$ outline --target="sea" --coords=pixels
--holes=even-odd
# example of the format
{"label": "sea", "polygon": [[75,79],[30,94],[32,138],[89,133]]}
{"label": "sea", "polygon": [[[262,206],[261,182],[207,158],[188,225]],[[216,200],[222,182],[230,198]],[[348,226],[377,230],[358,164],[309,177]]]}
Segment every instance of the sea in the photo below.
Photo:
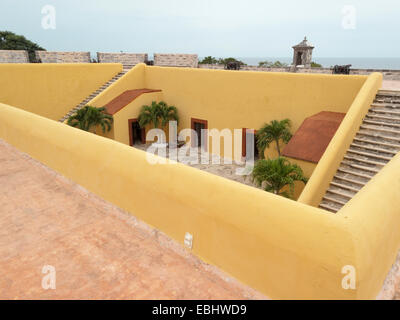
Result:
{"label": "sea", "polygon": [[[320,64],[324,67],[329,68],[335,65],[346,65],[351,64],[353,69],[383,69],[400,70],[400,58],[358,58],[352,57],[346,58],[313,57],[313,61]],[[260,61],[269,61],[273,62],[278,61],[290,64],[292,63],[292,57],[261,57],[257,58],[243,57],[242,58],[238,57],[238,59],[249,65],[255,65],[257,66]]]}

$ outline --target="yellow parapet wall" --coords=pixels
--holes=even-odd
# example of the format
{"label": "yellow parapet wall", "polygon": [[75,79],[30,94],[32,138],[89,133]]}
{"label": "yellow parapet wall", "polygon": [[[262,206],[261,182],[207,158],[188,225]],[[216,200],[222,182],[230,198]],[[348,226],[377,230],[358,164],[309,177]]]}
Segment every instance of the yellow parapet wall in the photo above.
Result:
{"label": "yellow parapet wall", "polygon": [[[97,136],[4,104],[0,104],[0,137],[38,160],[107,200],[124,209],[182,243],[186,232],[193,234],[193,253],[272,298],[283,299],[368,299],[375,298],[390,267],[390,262],[399,246],[399,179],[392,174],[398,169],[400,160],[398,156],[379,174],[337,215],[293,201],[180,164],[150,165],[146,153],[109,139]],[[357,279],[355,289],[345,290],[342,286],[342,268],[347,265],[354,266],[360,275]],[[387,192],[381,191],[389,182],[393,188]],[[380,248],[381,252],[374,261],[374,256]],[[376,202],[375,196],[382,197]]]}
{"label": "yellow parapet wall", "polygon": [[382,82],[382,74],[378,73],[372,73],[369,77],[357,95],[343,121],[318,164],[310,180],[304,189],[298,201],[309,205],[318,206],[322,199],[340,164],[354,137],[357,132],[375,97],[377,92],[381,88]]}
{"label": "yellow parapet wall", "polygon": [[92,93],[118,73],[122,71],[122,64],[101,64],[89,63],[87,64],[0,64],[0,102],[12,105],[20,108],[54,120],[58,120]]}
{"label": "yellow parapet wall", "polygon": [[357,255],[357,276],[360,281],[358,285],[360,291],[365,297],[368,292],[377,292],[388,271],[392,265],[396,258],[397,253],[400,248],[400,234],[399,230],[400,222],[400,151],[378,174],[374,176],[368,184],[364,187],[337,213],[338,217],[346,219],[352,232]]}

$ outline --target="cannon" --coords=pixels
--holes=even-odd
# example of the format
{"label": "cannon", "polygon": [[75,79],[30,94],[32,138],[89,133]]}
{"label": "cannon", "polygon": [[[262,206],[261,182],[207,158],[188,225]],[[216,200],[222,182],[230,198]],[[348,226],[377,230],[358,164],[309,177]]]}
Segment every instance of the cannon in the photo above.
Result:
{"label": "cannon", "polygon": [[350,73],[350,68],[352,65],[350,64],[348,65],[335,65],[333,68],[332,74],[344,74],[349,75]]}
{"label": "cannon", "polygon": [[228,62],[225,67],[226,70],[240,70],[240,62],[232,61],[230,62]]}

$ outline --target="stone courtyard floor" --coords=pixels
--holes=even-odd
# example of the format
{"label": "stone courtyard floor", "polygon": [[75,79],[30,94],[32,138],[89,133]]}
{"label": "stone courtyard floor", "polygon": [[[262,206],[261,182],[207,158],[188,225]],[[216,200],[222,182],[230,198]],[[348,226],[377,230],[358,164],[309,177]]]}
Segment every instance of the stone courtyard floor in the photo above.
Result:
{"label": "stone courtyard floor", "polygon": [[[252,171],[245,171],[245,164],[237,164],[233,161],[230,163],[226,163],[224,159],[217,155],[213,154],[205,153],[202,155],[200,148],[196,148],[191,150],[191,152],[187,151],[187,155],[184,159],[188,163],[184,163],[192,167],[241,183],[254,187],[257,187],[252,180],[251,175],[247,174],[243,175],[239,174],[237,170],[244,170],[243,172],[248,173]],[[135,144],[134,147],[140,150],[145,151],[149,148],[150,144]],[[169,158],[169,150],[167,147],[166,154],[166,158]]]}
{"label": "stone courtyard floor", "polygon": [[[186,251],[177,243],[114,206],[106,202],[9,145],[0,139],[0,299],[265,299],[266,297],[233,279],[217,269],[204,263]],[[55,268],[56,289],[42,289],[42,279],[47,275],[42,273],[44,266],[51,266]]]}

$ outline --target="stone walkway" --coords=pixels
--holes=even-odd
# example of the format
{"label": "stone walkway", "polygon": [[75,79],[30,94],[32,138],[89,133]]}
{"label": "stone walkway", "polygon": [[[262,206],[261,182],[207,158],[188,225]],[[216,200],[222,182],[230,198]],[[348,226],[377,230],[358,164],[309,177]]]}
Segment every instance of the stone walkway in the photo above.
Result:
{"label": "stone walkway", "polygon": [[400,90],[400,81],[392,80],[383,80],[382,87],[383,90]]}
{"label": "stone walkway", "polygon": [[[180,245],[126,213],[92,194],[0,140],[0,299],[265,299],[263,295],[241,284],[215,268],[204,263],[185,251]],[[46,275],[42,273],[44,266],[51,266],[55,268],[56,289],[42,289],[42,280]]]}

